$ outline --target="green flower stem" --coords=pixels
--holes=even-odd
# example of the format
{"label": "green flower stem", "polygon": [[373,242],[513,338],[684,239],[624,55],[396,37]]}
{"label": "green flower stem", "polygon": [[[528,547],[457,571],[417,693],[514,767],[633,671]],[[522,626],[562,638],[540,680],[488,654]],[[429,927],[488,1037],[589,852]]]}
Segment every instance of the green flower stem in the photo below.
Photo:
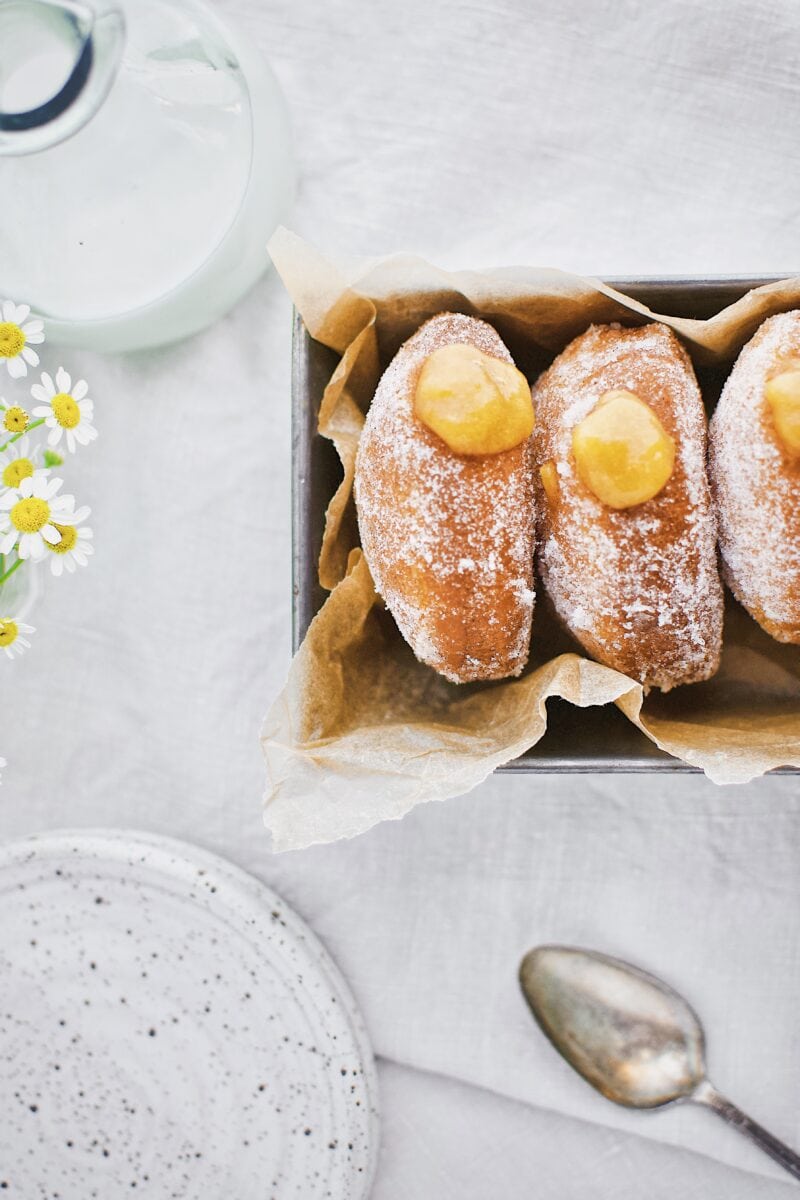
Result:
{"label": "green flower stem", "polygon": [[0,576],[0,586],[2,586],[14,573],[17,569],[23,565],[24,560],[18,557],[15,563],[6,571]]}
{"label": "green flower stem", "polygon": [[30,424],[23,430],[9,438],[0,448],[0,454],[15,442],[33,430],[45,423],[45,418],[40,418]]}

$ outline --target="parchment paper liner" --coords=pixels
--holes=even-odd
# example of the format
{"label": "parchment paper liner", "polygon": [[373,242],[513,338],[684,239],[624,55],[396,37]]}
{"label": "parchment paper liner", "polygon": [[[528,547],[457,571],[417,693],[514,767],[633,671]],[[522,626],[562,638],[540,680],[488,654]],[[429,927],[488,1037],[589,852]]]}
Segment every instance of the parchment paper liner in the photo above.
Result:
{"label": "parchment paper liner", "polygon": [[461,311],[484,317],[494,324],[530,378],[590,322],[663,320],[680,334],[697,365],[729,364],[766,316],[800,306],[800,277],[759,288],[708,321],[657,315],[599,282],[555,271],[520,268],[448,273],[410,255],[335,265],[290,232],[279,229],[269,246],[272,258],[311,335],[343,356],[326,389],[319,417],[320,432],[334,440],[345,476],[328,509],[319,580],[331,593],[294,660],[286,684],[265,719],[261,738],[269,774],[264,817],[279,851],[354,836],[382,820],[400,818],[418,803],[465,794],[501,765],[535,744],[546,730],[546,699],[555,695],[581,707],[613,703],[662,749],[702,769],[716,783],[744,782],[783,764],[800,765],[800,650],[773,642],[733,601],[728,604],[722,668],[709,683],[643,696],[641,685],[572,651],[542,662],[537,637],[543,605],[539,588],[531,667],[520,679],[488,686],[452,686],[415,660],[376,594],[358,543],[351,493],[355,456],[364,416],[383,365],[423,320],[439,311]]}

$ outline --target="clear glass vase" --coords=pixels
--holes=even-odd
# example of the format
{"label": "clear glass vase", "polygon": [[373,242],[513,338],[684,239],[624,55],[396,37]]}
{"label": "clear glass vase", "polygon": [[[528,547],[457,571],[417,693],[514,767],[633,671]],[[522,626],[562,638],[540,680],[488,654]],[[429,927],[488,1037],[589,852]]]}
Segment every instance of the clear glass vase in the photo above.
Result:
{"label": "clear glass vase", "polygon": [[10,617],[30,622],[30,616],[41,595],[41,573],[44,569],[44,564],[26,561],[19,569],[15,570],[7,580],[0,584],[0,619]]}
{"label": "clear glass vase", "polygon": [[28,303],[46,319],[50,341],[117,351],[156,345],[193,333],[227,312],[269,264],[265,243],[288,209],[293,183],[286,109],[273,74],[249,43],[226,27],[203,0],[0,0],[0,296]]}

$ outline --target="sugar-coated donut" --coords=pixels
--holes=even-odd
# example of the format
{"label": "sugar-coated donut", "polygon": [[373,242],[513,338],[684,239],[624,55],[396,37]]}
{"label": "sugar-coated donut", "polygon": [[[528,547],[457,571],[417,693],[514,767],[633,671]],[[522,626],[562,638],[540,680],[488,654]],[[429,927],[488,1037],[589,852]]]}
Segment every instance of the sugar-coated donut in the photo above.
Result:
{"label": "sugar-coated donut", "polygon": [[[718,668],[721,650],[723,601],[716,554],[716,527],[705,468],[706,420],[699,389],[688,356],[668,326],[653,323],[644,327],[594,326],[570,344],[534,386],[540,573],[558,617],[593,658],[649,686],[664,689],[709,678]],[[603,428],[605,404],[615,413],[610,432]]]}
{"label": "sugar-coated donut", "polygon": [[769,317],[741,352],[723,390],[710,424],[709,461],[710,480],[717,507],[724,578],[739,601],[767,632],[781,642],[800,643],[800,444],[800,310]]}
{"label": "sugar-coated donut", "polygon": [[[528,658],[534,600],[533,557],[535,529],[530,392],[498,334],[489,324],[466,315],[445,313],[429,319],[401,348],[382,377],[369,410],[356,457],[355,492],[361,544],[376,587],[417,657],[453,682],[492,680],[520,674]],[[522,387],[529,417],[525,435],[515,446],[492,453],[458,453],[418,416],[419,383],[425,364],[439,362],[434,352],[456,345],[489,368],[483,374],[494,388],[494,374],[517,375],[516,403],[519,408]],[[450,411],[441,427],[450,432],[453,422]],[[505,404],[505,396],[498,390],[495,403]],[[491,421],[494,430],[504,423]]]}

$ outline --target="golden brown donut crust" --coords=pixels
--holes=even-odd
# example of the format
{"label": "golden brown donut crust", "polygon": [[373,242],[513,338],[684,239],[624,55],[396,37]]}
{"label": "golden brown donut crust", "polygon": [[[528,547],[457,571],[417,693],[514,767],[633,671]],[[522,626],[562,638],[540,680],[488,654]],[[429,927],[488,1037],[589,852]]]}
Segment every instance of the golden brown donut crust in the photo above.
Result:
{"label": "golden brown donut crust", "polygon": [[[706,421],[699,389],[688,356],[671,330],[657,323],[635,329],[595,325],[568,346],[533,388],[537,423],[534,438],[537,467],[551,459],[557,464],[559,488],[555,504],[546,499],[537,473],[540,573],[559,618],[593,658],[643,683],[666,691],[677,685],[707,679],[718,669],[721,648],[723,600],[716,556],[716,528],[705,469]],[[607,390],[630,390],[648,404],[677,445],[673,474],[657,497],[622,512],[603,505],[576,474],[571,433]]]}
{"label": "golden brown donut crust", "polygon": [[735,596],[767,633],[782,642],[800,643],[800,461],[787,452],[776,433],[764,386],[780,359],[800,356],[800,310],[769,317],[742,351],[726,383],[709,427],[709,476],[718,511],[720,548],[723,556],[723,575]]}
{"label": "golden brown donut crust", "polygon": [[527,661],[534,601],[533,554],[535,529],[531,438],[509,451],[481,457],[458,456],[417,418],[413,410],[414,389],[423,361],[437,348],[450,343],[468,343],[507,363],[514,361],[493,327],[467,315],[445,313],[431,318],[405,343],[383,375],[370,408],[359,445],[355,475],[355,494],[362,547],[376,586],[417,657],[455,683],[518,676]]}

